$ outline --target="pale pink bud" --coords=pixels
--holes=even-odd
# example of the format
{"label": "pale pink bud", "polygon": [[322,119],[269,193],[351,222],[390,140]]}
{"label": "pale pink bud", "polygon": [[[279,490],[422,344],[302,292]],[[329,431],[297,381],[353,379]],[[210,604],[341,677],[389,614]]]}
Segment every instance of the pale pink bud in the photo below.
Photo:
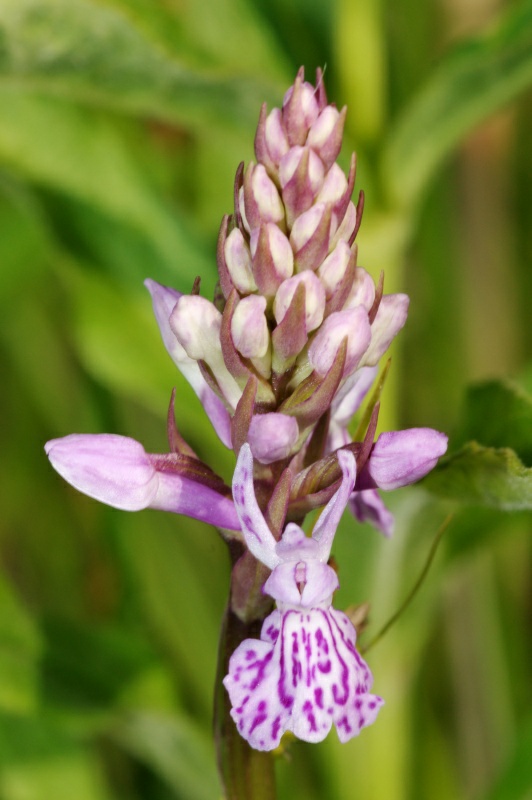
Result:
{"label": "pale pink bud", "polygon": [[[352,235],[356,229],[357,219],[357,215],[356,208],[352,201],[350,201],[344,216],[334,234],[330,245],[334,247],[338,242],[342,240],[349,243]],[[333,224],[338,224],[335,213],[333,215]]]}
{"label": "pale pink bud", "polygon": [[305,325],[307,333],[317,328],[322,323],[325,307],[325,290],[316,274],[308,269],[282,282],[277,292],[274,303],[274,314],[278,324],[282,321],[289,307],[298,285],[303,282],[305,286]]}
{"label": "pale pink bud", "polygon": [[230,423],[230,418],[227,410],[218,396],[206,382],[196,361],[190,358],[178,340],[170,326],[170,315],[177,301],[182,295],[178,292],[149,279],[144,282],[152,297],[154,311],[165,346],[177,367],[190,384],[200,400],[219,437],[226,446],[231,448]]}
{"label": "pale pink bud", "polygon": [[324,176],[324,168],[320,158],[313,151],[301,146],[294,146],[283,157],[279,165],[279,180],[283,189],[291,179],[296,171],[304,154],[307,154],[309,159],[307,172],[310,186],[314,194],[318,192],[323,182]]}
{"label": "pale pink bud", "polygon": [[413,428],[400,431],[382,433],[374,444],[369,458],[360,475],[360,485],[357,478],[357,488],[365,489],[378,487],[388,491],[410,484],[424,477],[436,464],[438,459],[446,452],[448,440],[446,435],[429,428]]}
{"label": "pale pink bud", "polygon": [[345,241],[340,241],[338,244],[317,270],[320,279],[325,289],[327,299],[332,296],[343,278],[351,257],[351,251],[348,245]]}
{"label": "pale pink bud", "polygon": [[309,269],[317,269],[326,257],[329,250],[329,245],[331,226],[331,211],[330,207],[320,203],[313,206],[296,219],[291,232],[291,241],[295,254],[295,263],[298,271]]}
{"label": "pale pink bud", "polygon": [[252,181],[253,195],[258,206],[262,221],[267,222],[280,222],[284,217],[284,209],[276,187],[272,180],[269,177],[263,165],[257,165],[253,172]]}
{"label": "pale pink bud", "polygon": [[220,338],[220,333],[222,316],[213,303],[198,295],[182,295],[176,304],[170,318],[171,322],[171,327],[189,357],[195,360],[203,360],[208,361],[211,357],[213,351],[221,351]]}
{"label": "pale pink bud", "polygon": [[245,358],[261,358],[267,353],[269,342],[269,332],[265,314],[266,304],[266,298],[258,295],[251,295],[241,300],[237,305],[231,321],[231,335],[236,348]]}
{"label": "pale pink bud", "polygon": [[253,267],[255,280],[262,293],[269,296],[274,294],[281,282],[293,274],[294,266],[294,258],[292,249],[287,238],[275,224],[270,223],[252,231],[250,238],[250,245],[253,262]]}
{"label": "pale pink bud", "polygon": [[295,221],[290,235],[290,239],[293,249],[296,253],[306,245],[315,233],[326,211],[325,204],[317,204],[299,216]]}
{"label": "pale pink bud", "polygon": [[273,162],[278,165],[281,159],[289,149],[289,145],[287,137],[282,124],[282,116],[280,108],[274,108],[270,113],[266,119],[265,128],[265,139],[268,152]]}
{"label": "pale pink bud", "polygon": [[330,167],[334,162],[340,151],[342,143],[343,130],[347,108],[345,106],[341,113],[335,107],[328,105],[322,111],[317,119],[311,127],[307,139],[307,145],[313,148],[318,154],[327,167]]}
{"label": "pale pink bud", "polygon": [[397,333],[401,330],[407,319],[409,300],[407,295],[398,293],[383,296],[376,315],[371,327],[371,342],[364,356],[363,363],[369,366],[375,365],[386,351]]}
{"label": "pale pink bud", "polygon": [[289,88],[285,95],[283,103],[283,121],[287,132],[290,145],[304,144],[308,131],[319,115],[319,107],[314,88],[311,84],[302,81],[299,77],[293,86]]}
{"label": "pale pink bud", "polygon": [[269,177],[264,166],[260,164],[250,164],[244,177],[243,196],[246,220],[251,231],[262,224],[270,222],[278,223],[283,221],[285,216],[284,207],[275,184]]}
{"label": "pale pink bud", "polygon": [[248,439],[253,456],[263,464],[268,464],[289,456],[299,437],[299,429],[296,419],[278,412],[273,412],[253,416],[248,433]]}
{"label": "pale pink bud", "polygon": [[241,186],[238,193],[238,202],[239,210],[242,220],[244,227],[248,233],[252,232],[247,218],[245,205],[244,192],[244,188],[245,187]]}
{"label": "pale pink bud", "polygon": [[346,360],[343,373],[345,377],[353,372],[370,343],[371,335],[371,330],[366,310],[362,307],[332,313],[323,323],[317,332],[309,348],[308,355],[310,364],[320,375],[324,376],[333,364],[342,341],[347,337],[347,347]]}
{"label": "pale pink bud", "polygon": [[375,298],[375,285],[371,276],[361,267],[356,267],[355,276],[349,296],[345,304],[345,308],[353,308],[360,305],[365,307],[368,312],[372,308]]}
{"label": "pale pink bud", "polygon": [[321,159],[310,148],[295,146],[281,160],[279,171],[279,176],[282,188],[282,197],[286,211],[288,226],[292,225],[295,218],[310,208],[314,201],[316,196],[322,185],[324,177],[324,168]]}
{"label": "pale pink bud", "polygon": [[228,403],[234,408],[241,396],[241,391],[232,375],[228,371],[223,358],[220,339],[222,315],[211,302],[198,295],[184,295],[178,301],[170,317],[170,326],[189,357],[195,360],[205,361],[211,369]]}
{"label": "pale pink bud", "polygon": [[334,206],[343,196],[347,187],[347,179],[342,169],[337,164],[333,164],[328,172],[322,187],[316,199],[316,202],[328,203]]}
{"label": "pale pink bud", "polygon": [[224,251],[227,268],[229,272],[234,285],[241,294],[247,294],[256,291],[257,287],[254,280],[252,271],[251,256],[248,245],[245,240],[239,228],[234,228],[227,238],[224,244]]}

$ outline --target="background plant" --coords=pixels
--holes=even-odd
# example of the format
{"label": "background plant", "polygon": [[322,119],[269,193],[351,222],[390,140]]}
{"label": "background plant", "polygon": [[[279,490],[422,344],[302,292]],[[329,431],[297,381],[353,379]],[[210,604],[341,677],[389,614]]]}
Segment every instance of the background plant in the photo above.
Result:
{"label": "background plant", "polygon": [[[234,170],[240,160],[250,160],[259,102],[277,104],[302,62],[309,73],[326,63],[328,96],[349,107],[344,167],[353,148],[359,153],[357,186],[366,190],[366,215],[359,235],[360,261],[375,277],[385,268],[387,291],[408,291],[412,310],[384,394],[382,429],[417,424],[455,431],[450,458],[426,485],[443,498],[437,502],[420,487],[393,497],[398,524],[393,543],[382,542],[370,529],[337,538],[338,561],[343,565],[337,607],[370,599],[372,632],[398,607],[422,568],[433,534],[450,507],[457,513],[420,596],[371,657],[376,684],[387,699],[386,716],[360,739],[340,748],[333,736],[318,748],[296,743],[278,765],[279,797],[398,798],[523,798],[532,786],[528,635],[532,432],[529,305],[530,117],[523,93],[532,80],[532,7],[529,2],[479,6],[336,0],[336,4],[204,0],[202,6],[141,0],[0,0],[0,258],[3,437],[0,608],[0,794],[6,798],[215,798],[219,793],[210,728],[216,640],[227,588],[228,566],[215,533],[193,521],[117,513],[68,490],[48,467],[40,445],[74,430],[128,432],[155,452],[164,447],[162,417],[177,375],[162,347],[142,280],[148,275],[187,292],[200,273],[208,296],[215,284],[215,240],[221,216],[230,209]],[[201,408],[184,382],[178,382],[180,428],[195,449],[230,475],[231,460],[203,421]]]}

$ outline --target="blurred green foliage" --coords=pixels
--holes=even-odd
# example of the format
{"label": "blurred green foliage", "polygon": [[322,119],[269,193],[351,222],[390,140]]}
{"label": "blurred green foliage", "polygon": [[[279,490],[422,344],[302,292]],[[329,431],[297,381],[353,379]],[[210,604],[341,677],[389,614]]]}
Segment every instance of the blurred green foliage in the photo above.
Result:
{"label": "blurred green foliage", "polygon": [[[530,700],[530,563],[532,334],[530,326],[532,123],[524,90],[532,84],[532,3],[364,0],[194,0],[0,0],[0,349],[3,361],[0,555],[0,797],[4,800],[206,800],[220,796],[211,737],[211,705],[218,631],[228,586],[228,559],[214,532],[193,521],[147,512],[131,515],[99,506],[66,486],[47,464],[41,447],[47,439],[75,432],[114,432],[135,436],[154,452],[164,451],[166,403],[176,384],[179,428],[199,453],[228,478],[233,464],[163,349],[142,280],[148,276],[187,292],[198,273],[207,296],[215,287],[215,244],[219,220],[232,206],[232,180],[238,161],[250,159],[260,103],[279,104],[298,67],[325,65],[329,98],[349,106],[344,165],[355,148],[368,207],[359,238],[361,261],[375,276],[385,268],[387,289],[408,291],[412,299],[409,323],[394,351],[392,374],[383,394],[383,427],[421,425],[455,431],[451,455],[428,482],[439,498],[418,487],[393,493],[397,530],[392,542],[344,518],[335,546],[341,581],[337,607],[371,600],[370,637],[396,609],[421,571],[434,533],[450,507],[456,515],[421,593],[405,615],[368,657],[386,706],[376,725],[343,747],[332,736],[320,746],[292,743],[278,762],[279,798],[350,800],[521,800],[532,797],[532,712]],[[469,382],[484,380],[463,399]],[[511,375],[519,385],[495,382]]]}

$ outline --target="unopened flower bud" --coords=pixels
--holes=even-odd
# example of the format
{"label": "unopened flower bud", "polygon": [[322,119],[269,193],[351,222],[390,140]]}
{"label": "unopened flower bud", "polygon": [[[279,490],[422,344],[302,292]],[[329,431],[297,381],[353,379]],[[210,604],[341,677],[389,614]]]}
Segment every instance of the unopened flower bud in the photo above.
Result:
{"label": "unopened flower bud", "polygon": [[195,360],[202,360],[209,361],[213,350],[220,350],[220,342],[221,314],[211,302],[198,295],[182,295],[176,304],[171,315],[171,327],[189,357]]}
{"label": "unopened flower bud", "polygon": [[225,241],[224,248],[225,258],[227,267],[234,285],[241,294],[247,294],[256,291],[257,287],[253,277],[250,250],[239,228],[234,228]]}
{"label": "unopened flower bud", "polygon": [[299,428],[295,418],[276,412],[272,412],[253,416],[249,427],[248,440],[254,457],[263,464],[269,464],[289,456],[299,436]]}
{"label": "unopened flower bud", "polygon": [[362,306],[333,313],[325,319],[315,336],[309,348],[308,354],[309,362],[319,375],[324,376],[332,365],[343,340],[347,338],[347,351],[343,375],[347,376],[353,372],[368,347],[371,337],[371,330],[366,311]]}
{"label": "unopened flower bud", "polygon": [[374,444],[370,456],[357,481],[357,488],[363,489],[379,487],[385,490],[392,490],[412,483],[420,479],[433,469],[439,458],[446,452],[448,439],[446,435],[430,428],[413,428],[400,431],[382,433]]}
{"label": "unopened flower bud", "polygon": [[171,313],[177,302],[183,296],[180,292],[149,279],[146,279],[145,284],[152,298],[153,306],[154,311],[164,344],[172,359],[178,368],[190,366],[197,368],[194,361],[189,357],[169,326],[169,320]]}
{"label": "unopened flower bud", "polygon": [[398,293],[383,296],[376,315],[371,327],[371,342],[364,356],[363,363],[369,366],[375,365],[383,354],[387,350],[396,334],[401,330],[407,319],[409,300],[407,295]]}
{"label": "unopened flower bud", "polygon": [[204,361],[211,369],[225,398],[234,409],[241,395],[241,390],[233,377],[228,371],[223,359],[220,337],[222,315],[211,302],[198,295],[186,295],[179,299],[170,317],[170,326],[189,357],[197,361]]}
{"label": "unopened flower bud", "polygon": [[318,154],[324,163],[326,167],[330,167],[334,162],[338,155],[341,149],[343,132],[347,108],[345,106],[341,113],[334,107],[329,105],[325,107],[311,127],[307,139],[307,145],[313,148]]}
{"label": "unopened flower bud", "polygon": [[332,237],[331,243],[331,247],[334,247],[340,241],[344,241],[351,243],[351,238],[356,228],[357,222],[357,215],[356,208],[352,201],[350,201],[344,216],[342,220],[337,220],[335,214],[333,214],[333,224],[338,226]]}
{"label": "unopened flower bud", "polygon": [[324,168],[320,158],[309,148],[296,146],[290,149],[280,162],[279,177],[282,188],[282,195],[287,215],[288,225],[292,224],[296,216],[301,214],[311,206],[323,183],[324,175]]}
{"label": "unopened flower bud", "polygon": [[250,237],[250,245],[253,262],[253,269],[254,279],[261,293],[269,297],[274,295],[281,282],[293,274],[294,264],[293,251],[287,238],[275,224],[269,223],[253,230]]}
{"label": "unopened flower bud", "polygon": [[269,331],[265,315],[266,303],[266,298],[258,295],[250,295],[240,301],[236,307],[231,322],[231,335],[236,348],[245,358],[261,358],[267,353],[269,342]]}
{"label": "unopened flower bud", "polygon": [[289,307],[298,285],[303,282],[305,286],[305,325],[307,334],[316,328],[322,323],[325,307],[325,291],[323,286],[316,274],[308,269],[282,282],[277,292],[274,303],[274,314],[278,324],[282,321]]}
{"label": "unopened flower bud", "polygon": [[327,299],[332,296],[343,278],[351,257],[351,250],[345,241],[340,241],[331,253],[327,257],[318,269],[317,273],[325,289]]}
{"label": "unopened flower bud", "polygon": [[265,140],[267,149],[271,159],[277,167],[283,156],[289,151],[289,143],[284,129],[282,123],[282,114],[280,108],[274,108],[270,113],[266,119],[265,126]]}
{"label": "unopened flower bud", "polygon": [[295,220],[290,237],[291,244],[295,254],[296,263],[298,270],[309,269],[316,269],[321,264],[328,252],[331,220],[331,212],[329,207],[320,203],[314,205]]}
{"label": "unopened flower bud", "polygon": [[320,158],[313,151],[306,147],[296,146],[289,150],[281,160],[279,167],[279,179],[283,190],[296,172],[304,156],[308,157],[308,168],[307,170],[310,184],[314,193],[317,193],[323,183],[324,173],[324,168]]}
{"label": "unopened flower bud", "polygon": [[355,273],[355,278],[349,295],[344,308],[353,308],[360,305],[365,307],[368,312],[371,309],[375,299],[375,284],[368,272],[361,267],[357,267]]}
{"label": "unopened flower bud", "polygon": [[342,169],[337,164],[333,164],[329,170],[326,176],[320,191],[316,199],[316,202],[328,203],[333,206],[341,200],[347,188],[347,179]]}
{"label": "unopened flower bud", "polygon": [[144,282],[152,297],[154,311],[165,347],[179,370],[190,384],[202,403],[209,418],[221,440],[227,447],[231,447],[230,424],[230,418],[227,410],[222,401],[206,382],[196,361],[189,357],[170,326],[170,319],[171,313],[177,301],[182,295],[174,290],[149,279]]}
{"label": "unopened flower bud", "polygon": [[270,222],[279,223],[284,221],[285,214],[283,205],[277,189],[275,185],[268,175],[265,168],[262,164],[250,164],[245,173],[243,190],[241,195],[244,201],[240,203],[241,213],[243,208],[244,212],[243,216],[249,232],[263,224]]}
{"label": "unopened flower bud", "polygon": [[285,94],[283,105],[283,121],[288,134],[289,146],[300,145],[305,143],[308,131],[319,115],[319,108],[314,87],[310,84],[305,82],[298,76],[295,83]]}

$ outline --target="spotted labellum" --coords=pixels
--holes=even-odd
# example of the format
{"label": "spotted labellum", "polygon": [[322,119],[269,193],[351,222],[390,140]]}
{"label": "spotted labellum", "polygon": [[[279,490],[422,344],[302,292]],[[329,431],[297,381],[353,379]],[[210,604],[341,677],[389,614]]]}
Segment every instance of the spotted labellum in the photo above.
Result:
{"label": "spotted labellum", "polygon": [[302,740],[316,742],[323,740],[334,724],[341,742],[347,741],[374,721],[383,702],[380,697],[371,694],[372,678],[369,668],[356,650],[356,632],[348,616],[332,608],[332,595],[339,585],[336,573],[327,563],[337,526],[355,485],[356,467],[354,456],[348,451],[341,451],[338,456],[342,472],[341,484],[323,511],[310,538],[297,524],[288,523],[279,542],[273,536],[256,501],[253,482],[253,460],[249,446],[245,444],[241,449],[233,479],[233,493],[236,509],[249,551],[272,571],[262,590],[277,602],[277,609],[264,620],[260,640],[249,639],[242,642],[230,659],[229,672],[224,680],[232,705],[231,714],[241,735],[257,750],[270,750],[278,746],[284,732],[289,731]]}

